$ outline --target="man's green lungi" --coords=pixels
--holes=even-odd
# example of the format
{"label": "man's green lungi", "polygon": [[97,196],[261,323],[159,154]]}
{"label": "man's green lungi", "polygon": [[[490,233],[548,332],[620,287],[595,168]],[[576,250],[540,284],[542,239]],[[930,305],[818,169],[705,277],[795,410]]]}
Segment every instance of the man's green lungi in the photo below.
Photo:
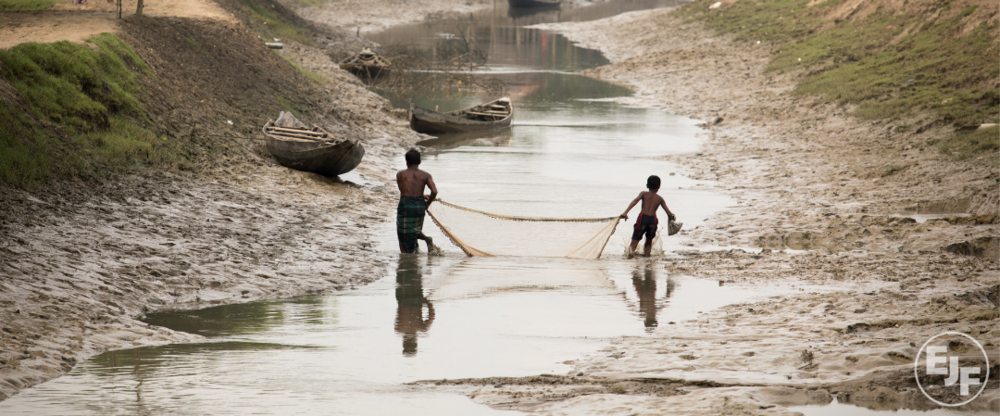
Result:
{"label": "man's green lungi", "polygon": [[400,199],[397,209],[397,236],[402,250],[406,253],[416,253],[418,249],[418,237],[422,232],[422,227],[427,206],[424,197],[417,197],[407,196]]}

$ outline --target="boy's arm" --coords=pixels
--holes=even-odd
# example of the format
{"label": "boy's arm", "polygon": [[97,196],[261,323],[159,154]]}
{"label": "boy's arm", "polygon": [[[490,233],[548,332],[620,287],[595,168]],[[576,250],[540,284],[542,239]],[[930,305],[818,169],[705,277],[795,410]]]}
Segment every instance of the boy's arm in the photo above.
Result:
{"label": "boy's arm", "polygon": [[641,192],[629,205],[627,209],[620,216],[620,218],[627,220],[628,218],[627,214],[638,202],[642,200],[645,193],[646,192]]}
{"label": "boy's arm", "polygon": [[428,173],[427,186],[431,192],[429,196],[426,197],[427,201],[426,205],[428,208],[435,199],[438,192],[435,184],[431,176]]}
{"label": "boy's arm", "polygon": [[667,214],[669,220],[674,221],[676,220],[676,216],[670,211],[666,204],[664,199],[661,196],[660,200],[660,204],[664,210]]}

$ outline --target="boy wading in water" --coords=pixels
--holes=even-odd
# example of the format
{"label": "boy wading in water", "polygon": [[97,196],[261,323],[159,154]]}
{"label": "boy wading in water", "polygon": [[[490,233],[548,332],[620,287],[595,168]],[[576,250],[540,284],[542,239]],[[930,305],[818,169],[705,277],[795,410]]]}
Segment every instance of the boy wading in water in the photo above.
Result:
{"label": "boy wading in water", "polygon": [[628,218],[627,213],[638,203],[642,201],[641,212],[636,222],[629,250],[629,256],[634,255],[639,242],[645,233],[646,241],[644,245],[644,249],[643,256],[649,257],[653,239],[656,233],[658,222],[656,215],[657,209],[662,206],[663,210],[667,213],[669,221],[675,220],[675,215],[670,211],[662,197],[657,195],[661,182],[660,177],[653,175],[647,179],[646,187],[650,190],[641,192],[629,205],[625,212],[619,216],[627,221]]}
{"label": "boy wading in water", "polygon": [[[426,241],[428,252],[432,252],[433,240],[422,233],[422,226],[426,210],[436,197],[437,191],[435,184],[430,174],[419,169],[421,158],[420,152],[414,149],[407,152],[405,158],[407,165],[406,169],[398,171],[396,177],[397,185],[401,195],[397,210],[397,235],[401,253],[416,253],[418,249],[418,239]],[[425,186],[429,188],[431,193],[427,196],[423,194]]]}

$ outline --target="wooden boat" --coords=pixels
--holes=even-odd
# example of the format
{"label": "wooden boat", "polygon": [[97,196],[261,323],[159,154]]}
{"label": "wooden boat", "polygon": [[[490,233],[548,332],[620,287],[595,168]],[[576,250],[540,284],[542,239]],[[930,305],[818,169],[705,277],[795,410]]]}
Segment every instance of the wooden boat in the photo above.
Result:
{"label": "wooden boat", "polygon": [[516,8],[545,7],[551,8],[560,6],[561,0],[508,0],[510,8]]}
{"label": "wooden boat", "polygon": [[418,132],[429,134],[441,134],[488,130],[509,127],[512,120],[513,108],[508,96],[488,103],[446,113],[441,113],[411,105],[410,116],[410,124],[412,129]]}
{"label": "wooden boat", "polygon": [[347,70],[359,76],[365,76],[369,78],[375,78],[380,76],[387,75],[390,71],[391,62],[387,59],[377,55],[369,48],[364,48],[361,52],[340,62],[339,65],[341,69]]}
{"label": "wooden boat", "polygon": [[356,140],[337,139],[330,133],[317,126],[308,127],[289,113],[282,111],[277,121],[268,121],[263,128],[263,132],[269,139],[265,145],[278,161],[282,165],[293,169],[316,173],[327,176],[336,176],[350,171],[359,165],[365,153],[363,146]]}

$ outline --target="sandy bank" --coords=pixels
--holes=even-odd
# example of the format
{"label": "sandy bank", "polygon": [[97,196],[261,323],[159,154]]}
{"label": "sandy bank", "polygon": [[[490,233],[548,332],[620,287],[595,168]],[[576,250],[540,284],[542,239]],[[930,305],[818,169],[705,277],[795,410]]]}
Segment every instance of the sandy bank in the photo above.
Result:
{"label": "sandy bank", "polygon": [[[323,49],[288,42],[283,56],[328,80],[317,85],[267,48],[237,20],[164,17],[139,21],[129,16],[116,30],[156,72],[155,82],[147,86],[149,112],[164,141],[182,141],[193,156],[211,154],[190,172],[150,172],[107,180],[61,183],[51,189],[20,190],[0,187],[0,401],[28,387],[67,373],[78,361],[111,349],[197,340],[198,336],[149,326],[137,320],[146,312],[174,308],[199,308],[213,305],[350,289],[383,276],[385,259],[376,253],[372,240],[373,225],[388,219],[396,189],[387,184],[398,152],[418,139],[388,102],[368,90],[358,79],[333,65]],[[359,183],[339,181],[278,166],[257,140],[240,138],[260,136],[260,125],[288,104],[307,121],[321,125],[336,134],[359,138],[367,150],[364,162],[352,175]],[[22,104],[15,89],[0,78],[0,99]],[[79,27],[68,24],[47,40],[75,40]],[[18,19],[22,13],[0,13],[0,19]],[[69,12],[39,12],[42,21],[50,14],[61,16]]]}
{"label": "sandy bank", "polygon": [[[461,389],[476,400],[496,407],[537,411],[541,414],[611,414],[620,411],[655,414],[782,414],[773,394],[761,389],[780,387],[824,392],[789,402],[828,402],[831,393],[892,406],[926,408],[929,402],[918,392],[912,374],[913,357],[921,343],[943,331],[961,331],[978,338],[996,358],[1000,337],[996,324],[1000,293],[996,216],[998,167],[977,160],[956,162],[939,153],[931,144],[950,130],[920,115],[896,122],[868,122],[846,116],[842,108],[789,96],[798,74],[778,75],[764,72],[770,51],[767,45],[744,44],[710,34],[696,24],[684,24],[667,10],[626,14],[595,22],[553,24],[540,27],[559,31],[580,44],[602,50],[614,64],[583,72],[594,77],[632,86],[638,93],[627,101],[705,120],[705,147],[700,153],[664,159],[683,165],[690,177],[715,181],[739,202],[739,207],[719,213],[705,226],[688,232],[700,243],[765,251],[686,252],[662,262],[666,271],[710,278],[727,285],[783,285],[797,293],[762,302],[724,307],[693,321],[678,322],[653,337],[625,338],[600,354],[576,360],[574,373],[591,379],[681,382],[697,392],[650,398],[649,392],[611,391],[563,394],[529,383],[522,387]],[[972,407],[1000,409],[995,379]],[[917,223],[912,215],[939,213],[942,218]],[[691,386],[727,386],[725,390]]]}

